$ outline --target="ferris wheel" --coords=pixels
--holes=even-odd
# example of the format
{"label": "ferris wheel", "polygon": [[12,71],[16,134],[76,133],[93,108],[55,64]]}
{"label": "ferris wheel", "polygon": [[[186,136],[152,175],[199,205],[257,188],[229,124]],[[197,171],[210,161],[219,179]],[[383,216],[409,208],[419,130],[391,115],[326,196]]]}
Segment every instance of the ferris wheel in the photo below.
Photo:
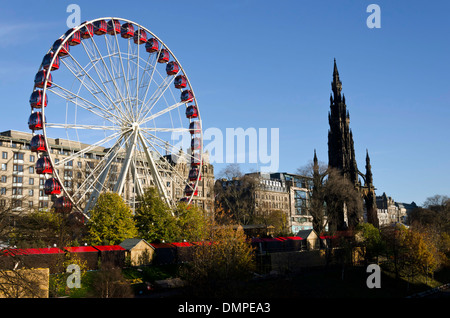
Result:
{"label": "ferris wheel", "polygon": [[[179,61],[165,43],[145,27],[126,19],[109,17],[84,22],[58,38],[45,55],[35,77],[33,91],[30,98],[31,113],[28,124],[33,136],[30,143],[31,151],[37,152],[36,173],[44,176],[44,192],[53,198],[55,211],[68,212],[73,210],[83,213],[87,218],[101,193],[111,191],[119,194],[134,209],[139,203],[139,199],[147,187],[155,187],[163,200],[172,208],[179,201],[190,203],[198,193],[197,189],[201,174],[203,140],[201,120],[196,98],[189,79]],[[179,144],[179,139],[187,136],[189,144],[185,151]]]}

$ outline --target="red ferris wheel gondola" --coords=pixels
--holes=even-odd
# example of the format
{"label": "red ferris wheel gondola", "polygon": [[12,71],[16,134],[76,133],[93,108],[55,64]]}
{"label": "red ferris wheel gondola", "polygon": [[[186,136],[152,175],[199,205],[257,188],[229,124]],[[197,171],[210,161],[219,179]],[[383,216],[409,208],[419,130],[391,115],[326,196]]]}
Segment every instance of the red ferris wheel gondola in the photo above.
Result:
{"label": "red ferris wheel gondola", "polygon": [[130,38],[134,36],[134,28],[133,24],[129,23],[124,23],[121,27],[121,37],[124,38]]}
{"label": "red ferris wheel gondola", "polygon": [[176,61],[172,61],[168,63],[166,67],[166,71],[167,75],[174,75],[178,73],[180,69],[178,63],[174,62]]}
{"label": "red ferris wheel gondola", "polygon": [[196,137],[197,138],[192,138],[191,143],[191,149],[194,150],[199,150],[201,147],[201,143],[200,139]]}
{"label": "red ferris wheel gondola", "polygon": [[198,167],[194,167],[190,170],[189,175],[189,180],[192,181],[196,181],[198,178],[199,182],[201,179],[201,175],[199,170]]}
{"label": "red ferris wheel gondola", "polygon": [[44,157],[39,158],[36,163],[36,173],[39,174],[49,174],[53,173],[53,169],[49,158],[46,156],[42,156]]}
{"label": "red ferris wheel gondola", "polygon": [[195,151],[192,155],[191,160],[191,167],[193,167],[200,166],[202,162],[200,153],[196,152]]}
{"label": "red ferris wheel gondola", "polygon": [[[69,44],[66,41],[62,46],[58,54],[59,57],[63,57],[68,55],[70,50]],[[61,45],[63,41],[63,39],[59,39],[55,41],[52,47],[52,51],[55,52]]]}
{"label": "red ferris wheel gondola", "polygon": [[147,42],[147,35],[145,31],[141,29],[139,29],[134,32],[134,43],[137,44],[142,44]]}
{"label": "red ferris wheel gondola", "polygon": [[195,184],[190,183],[192,184],[187,185],[186,184],[185,191],[186,196],[190,196],[192,195],[196,196],[198,195],[198,191],[196,188],[194,192]]}
{"label": "red ferris wheel gondola", "polygon": [[[67,41],[67,43],[71,46],[75,46],[81,43],[81,34],[79,30],[78,30],[74,32]],[[66,37],[70,35],[73,32],[74,28],[70,29],[65,33],[65,35]]]}
{"label": "red ferris wheel gondola", "polygon": [[190,119],[193,118],[197,118],[198,116],[198,109],[196,105],[191,105],[186,108],[186,117]]}
{"label": "red ferris wheel gondola", "polygon": [[189,126],[189,130],[191,135],[193,134],[197,134],[201,133],[201,127],[200,122],[196,121],[192,121],[194,122],[191,122]]}
{"label": "red ferris wheel gondola", "polygon": [[59,69],[60,60],[59,56],[56,57],[52,65],[50,65],[52,61],[54,54],[54,52],[48,52],[44,57],[42,63],[44,69],[46,70],[50,69],[50,71],[56,70]]}
{"label": "red ferris wheel gondola", "polygon": [[147,52],[149,53],[153,53],[159,50],[159,42],[154,38],[150,38],[146,43],[145,47]]}
{"label": "red ferris wheel gondola", "polygon": [[44,100],[43,95],[43,91],[41,90],[37,90],[33,91],[30,97],[29,101],[32,108],[42,108],[42,106],[43,104],[45,108],[47,106],[48,100],[47,95],[46,95]]}
{"label": "red ferris wheel gondola", "polygon": [[175,88],[180,89],[182,89],[186,87],[187,85],[187,80],[186,76],[182,75],[179,75],[175,77],[174,84]]}
{"label": "red ferris wheel gondola", "polygon": [[120,34],[121,32],[121,25],[119,21],[117,20],[113,20],[113,19],[107,22],[107,33],[110,35]]}
{"label": "red ferris wheel gondola", "polygon": [[170,54],[168,50],[164,49],[161,49],[158,54],[158,63],[166,63],[168,62],[170,58]]}
{"label": "red ferris wheel gondola", "polygon": [[105,20],[97,20],[99,21],[94,21],[93,25],[94,29],[94,34],[99,35],[101,35],[106,34],[107,30],[107,24]]}
{"label": "red ferris wheel gondola", "polygon": [[[47,74],[47,71],[45,70],[40,70],[36,75],[34,80],[36,87],[41,88],[45,87],[44,86],[45,79]],[[52,83],[51,85],[52,76],[50,72],[46,87],[51,87]]]}
{"label": "red ferris wheel gondola", "polygon": [[42,113],[40,112],[33,112],[30,116],[28,120],[28,125],[30,130],[39,130],[43,128],[43,122]]}
{"label": "red ferris wheel gondola", "polygon": [[192,101],[194,97],[192,91],[190,90],[184,90],[181,94],[181,101],[184,102],[188,102]]}
{"label": "red ferris wheel gondola", "polygon": [[94,33],[94,28],[93,24],[85,24],[85,22],[82,24],[84,24],[83,27],[80,28],[80,34],[82,39],[86,39],[92,37]]}
{"label": "red ferris wheel gondola", "polygon": [[45,139],[43,135],[38,134],[38,135],[33,136],[30,142],[30,150],[33,152],[46,152],[47,150],[46,144],[45,143]]}
{"label": "red ferris wheel gondola", "polygon": [[56,177],[55,179],[54,177],[49,179],[48,178],[45,182],[44,187],[44,193],[47,195],[57,195],[61,193],[61,187],[59,182]]}
{"label": "red ferris wheel gondola", "polygon": [[63,196],[58,198],[57,198],[53,206],[55,210],[55,212],[60,213],[70,213],[72,209],[72,203],[67,197]]}

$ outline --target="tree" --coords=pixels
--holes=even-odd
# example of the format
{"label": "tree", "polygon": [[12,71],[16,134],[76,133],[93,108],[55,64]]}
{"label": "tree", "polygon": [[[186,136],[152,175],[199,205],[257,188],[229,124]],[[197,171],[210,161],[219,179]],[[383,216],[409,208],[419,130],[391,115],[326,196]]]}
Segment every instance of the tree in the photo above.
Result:
{"label": "tree", "polygon": [[415,208],[408,216],[408,224],[415,227],[423,227],[423,226],[432,228],[440,234],[445,233],[450,234],[450,200],[447,196],[443,195],[434,195],[436,196],[428,197],[425,201],[423,207]]}
{"label": "tree", "polygon": [[91,297],[100,298],[131,298],[134,296],[133,291],[129,282],[124,277],[121,268],[113,267],[112,264],[106,263],[102,263],[99,271],[94,274],[92,279],[91,290]]}
{"label": "tree", "polygon": [[188,205],[182,202],[177,205],[174,211],[174,213],[176,220],[176,224],[178,228],[178,241],[186,240],[187,241],[201,241],[206,237],[207,233],[207,226],[209,221],[206,217],[205,212],[200,208],[192,204]]}
{"label": "tree", "polygon": [[382,233],[383,237],[387,244],[387,254],[389,262],[395,273],[396,278],[403,277],[408,277],[412,278],[419,274],[431,274],[439,265],[439,261],[437,257],[438,251],[426,234],[410,229],[409,229],[402,225],[397,225],[393,227],[385,228]]}
{"label": "tree", "polygon": [[307,166],[298,169],[297,172],[302,175],[312,177],[313,181],[313,186],[312,190],[310,194],[310,203],[308,209],[309,214],[312,216],[313,229],[319,234],[324,232],[328,221],[326,217],[325,190],[325,186],[324,179],[328,173],[328,169],[327,165],[322,162],[318,162],[316,155],[314,157],[314,161],[309,163]]}
{"label": "tree", "polygon": [[[328,177],[323,189],[323,194],[327,208],[327,218],[331,232],[348,228],[353,229],[361,222],[363,209],[362,198],[351,182],[341,174],[339,170],[328,168]],[[347,218],[347,224],[344,224],[345,218],[344,212],[346,211]]]}
{"label": "tree", "polygon": [[117,193],[109,192],[101,193],[94,208],[90,211],[91,217],[87,224],[88,230],[88,236],[92,245],[105,244],[117,244],[123,241],[124,239],[136,237],[137,231],[130,207],[129,207]]}
{"label": "tree", "polygon": [[250,175],[242,175],[235,166],[231,166],[223,174],[229,177],[234,176],[230,179],[226,180],[217,180],[215,184],[214,191],[216,195],[216,205],[220,204],[225,211],[239,224],[249,224],[253,221],[253,217],[255,213],[255,190],[257,186],[257,179]]}
{"label": "tree", "polygon": [[187,281],[191,295],[202,297],[234,297],[239,296],[239,285],[250,278],[255,266],[253,255],[253,249],[242,229],[229,225],[219,225],[214,223],[210,226],[208,240],[195,248],[193,261],[187,265],[185,269],[182,273],[182,277]]}
{"label": "tree", "polygon": [[52,246],[55,244],[58,246],[63,246],[72,241],[73,237],[71,229],[68,225],[68,220],[64,215],[55,213],[52,211],[43,210],[41,211],[34,211],[17,218],[15,221],[15,226],[12,230],[10,236],[10,243],[20,247],[43,247]]}
{"label": "tree", "polygon": [[362,223],[357,226],[355,230],[356,230],[355,237],[356,241],[364,247],[364,258],[366,262],[372,259],[376,258],[378,264],[378,256],[382,254],[385,249],[384,242],[381,236],[380,230],[373,225],[369,223]]}
{"label": "tree", "polygon": [[188,205],[184,203],[179,203],[172,211],[157,194],[156,189],[152,188],[148,188],[140,200],[141,204],[136,210],[134,217],[138,231],[140,237],[150,242],[164,241],[173,242],[185,240],[190,241],[200,240],[204,237],[207,222],[204,211],[198,207],[192,204]]}

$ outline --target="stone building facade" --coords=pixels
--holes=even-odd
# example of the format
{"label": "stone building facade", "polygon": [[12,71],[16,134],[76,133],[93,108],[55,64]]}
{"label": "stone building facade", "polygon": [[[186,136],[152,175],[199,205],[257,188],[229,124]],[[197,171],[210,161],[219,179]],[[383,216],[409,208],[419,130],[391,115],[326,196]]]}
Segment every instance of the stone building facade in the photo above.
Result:
{"label": "stone building facade", "polygon": [[[0,209],[8,209],[14,214],[39,209],[52,208],[52,202],[55,198],[50,195],[45,195],[44,190],[45,176],[36,172],[36,162],[39,157],[37,153],[31,151],[30,142],[33,134],[11,130],[0,132],[0,165]],[[58,175],[62,178],[67,191],[72,191],[84,185],[84,177],[105,157],[105,147],[91,147],[90,151],[85,153],[83,157],[79,157],[71,161],[66,162],[58,168]],[[202,178],[198,186],[198,194],[192,202],[201,207],[208,213],[213,213],[214,205],[213,187],[214,183],[214,167],[210,164],[207,152],[203,157],[203,164],[201,168]],[[88,145],[64,139],[48,139],[51,156],[57,163],[62,162],[73,153],[74,149],[85,149]],[[170,161],[179,178],[188,178],[190,164],[185,160],[178,159]],[[177,201],[184,196],[182,188],[176,186],[174,177],[163,179],[169,194]],[[143,173],[146,166],[145,162],[137,163],[139,172]],[[120,160],[118,160],[116,170],[120,171]],[[89,193],[85,193],[86,201],[89,197]],[[152,185],[144,184],[144,187]],[[109,182],[114,182],[110,178]]]}

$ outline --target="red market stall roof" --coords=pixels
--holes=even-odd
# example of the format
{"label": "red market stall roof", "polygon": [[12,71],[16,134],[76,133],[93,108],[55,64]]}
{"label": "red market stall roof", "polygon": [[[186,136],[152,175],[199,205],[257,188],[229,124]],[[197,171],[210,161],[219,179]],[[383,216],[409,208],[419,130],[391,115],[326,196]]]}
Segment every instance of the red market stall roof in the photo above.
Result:
{"label": "red market stall roof", "polygon": [[209,245],[213,244],[209,241],[201,241],[197,242],[192,242],[192,245],[202,246],[203,245]]}
{"label": "red market stall roof", "polygon": [[126,249],[119,245],[105,245],[101,246],[94,246],[94,248],[98,249],[100,251],[121,251],[121,250],[125,251]]}
{"label": "red market stall roof", "polygon": [[26,255],[47,254],[53,254],[64,253],[64,251],[58,248],[54,247],[52,248],[36,248],[16,249],[10,249],[2,251],[2,255],[9,256],[22,255]]}
{"label": "red market stall roof", "polygon": [[151,246],[155,248],[175,248],[175,246],[169,243],[150,243]]}
{"label": "red market stall roof", "polygon": [[288,237],[279,237],[279,239],[287,241],[285,240],[303,240],[303,238],[295,236],[290,236]]}
{"label": "red market stall roof", "polygon": [[76,247],[65,247],[63,248],[69,252],[75,253],[80,252],[98,252],[98,250],[91,246],[80,246]]}
{"label": "red market stall roof", "polygon": [[192,246],[192,244],[188,242],[172,242],[171,244],[177,247],[188,247]]}

